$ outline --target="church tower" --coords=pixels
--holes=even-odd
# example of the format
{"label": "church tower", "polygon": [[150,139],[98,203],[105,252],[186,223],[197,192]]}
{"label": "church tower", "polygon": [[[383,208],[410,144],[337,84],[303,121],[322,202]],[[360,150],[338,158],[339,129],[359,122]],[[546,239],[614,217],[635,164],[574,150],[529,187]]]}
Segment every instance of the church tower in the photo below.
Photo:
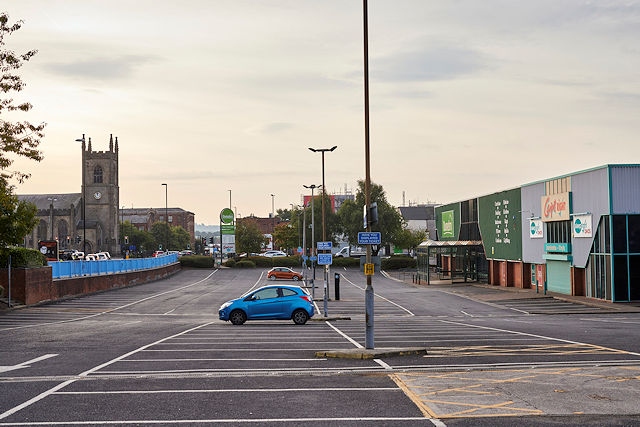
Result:
{"label": "church tower", "polygon": [[118,139],[110,135],[109,151],[93,151],[90,137],[86,147],[83,139],[82,148],[83,177],[82,196],[85,204],[86,249],[88,253],[107,251],[113,254],[120,254],[118,211],[119,213]]}

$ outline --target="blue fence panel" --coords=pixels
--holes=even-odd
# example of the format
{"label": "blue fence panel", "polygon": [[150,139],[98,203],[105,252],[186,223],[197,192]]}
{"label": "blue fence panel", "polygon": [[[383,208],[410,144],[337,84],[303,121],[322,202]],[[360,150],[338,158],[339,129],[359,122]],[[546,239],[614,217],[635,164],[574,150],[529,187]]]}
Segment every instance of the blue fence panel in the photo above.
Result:
{"label": "blue fence panel", "polygon": [[90,276],[97,275],[112,274],[156,268],[172,264],[177,262],[177,254],[171,254],[153,258],[112,259],[111,260],[89,261],[80,260],[66,261],[56,261],[48,262],[48,265],[52,267],[52,275],[53,279],[67,278],[81,276]]}

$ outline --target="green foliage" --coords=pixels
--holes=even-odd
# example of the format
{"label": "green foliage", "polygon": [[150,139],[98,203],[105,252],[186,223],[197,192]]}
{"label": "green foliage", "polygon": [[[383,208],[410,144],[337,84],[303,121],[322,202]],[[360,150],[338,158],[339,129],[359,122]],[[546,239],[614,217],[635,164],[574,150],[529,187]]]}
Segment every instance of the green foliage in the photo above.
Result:
{"label": "green foliage", "polygon": [[[8,181],[14,178],[21,182],[29,178],[30,174],[18,171],[13,171],[8,169],[16,160],[10,156],[19,157],[24,157],[41,162],[43,157],[41,152],[37,149],[44,134],[45,123],[34,125],[26,121],[11,122],[0,119],[0,179],[8,189]],[[11,50],[5,49],[5,37],[21,28],[23,21],[19,21],[14,24],[9,24],[9,16],[3,12],[0,16],[0,92],[4,95],[0,101],[0,114],[11,113],[14,117],[18,117],[23,113],[27,113],[33,106],[27,102],[15,104],[9,92],[20,92],[25,86],[21,78],[15,71],[21,68],[24,62],[28,61],[37,53],[35,49],[22,54],[16,54]]]}
{"label": "green foliage", "polygon": [[19,201],[17,196],[12,193],[14,187],[6,185],[6,181],[0,179],[0,247],[21,244],[25,236],[29,234],[38,223],[36,206],[23,201]]}
{"label": "green foliage", "polygon": [[[381,246],[395,242],[404,225],[402,217],[396,208],[389,204],[382,186],[372,183],[370,184],[370,203],[376,202],[378,207],[378,223],[371,226],[371,231],[379,231],[381,234]],[[357,242],[357,233],[363,230],[363,208],[365,204],[365,182],[361,180],[358,183],[359,188],[357,192],[355,201],[345,201],[338,212],[338,216],[340,220],[340,230],[347,239],[349,243],[355,245]],[[379,248],[372,247],[373,253],[376,256]]]}
{"label": "green foliage", "polygon": [[283,223],[276,226],[273,233],[274,243],[275,241],[275,247],[281,248],[285,248],[287,250],[291,250],[297,247],[299,239],[299,234],[297,229],[290,223]]}
{"label": "green foliage", "polygon": [[395,239],[394,244],[397,248],[410,250],[415,249],[419,245],[426,240],[427,236],[426,230],[412,230],[407,228],[403,228],[398,234]]}
{"label": "green foliage", "polygon": [[236,247],[237,253],[257,253],[261,252],[263,246],[265,245],[266,241],[256,222],[246,218],[241,221],[238,221],[236,225]]}
{"label": "green foliage", "polygon": [[11,256],[11,264],[12,268],[35,268],[45,266],[48,264],[45,256],[37,250],[17,247],[5,247],[0,249],[0,268],[8,268],[9,256]]}
{"label": "green foliage", "polygon": [[178,259],[182,267],[203,268],[214,268],[214,260],[211,256],[195,255],[190,255],[188,256],[183,256]]}
{"label": "green foliage", "polygon": [[338,258],[334,257],[332,267],[359,267],[360,263],[360,259],[359,258],[351,257],[340,257]]}
{"label": "green foliage", "polygon": [[381,261],[381,268],[384,270],[412,269],[416,268],[417,264],[415,259],[411,257],[403,255],[398,255],[387,258],[383,258]]}
{"label": "green foliage", "polygon": [[226,268],[227,267],[233,268],[236,264],[236,260],[232,258],[228,258],[223,264]]}
{"label": "green foliage", "polygon": [[236,268],[255,268],[256,266],[256,264],[251,260],[244,260],[237,262],[235,265]]}
{"label": "green foliage", "polygon": [[299,256],[277,257],[273,257],[255,256],[249,258],[257,267],[270,268],[275,266],[286,267],[293,267],[300,266],[302,262]]}

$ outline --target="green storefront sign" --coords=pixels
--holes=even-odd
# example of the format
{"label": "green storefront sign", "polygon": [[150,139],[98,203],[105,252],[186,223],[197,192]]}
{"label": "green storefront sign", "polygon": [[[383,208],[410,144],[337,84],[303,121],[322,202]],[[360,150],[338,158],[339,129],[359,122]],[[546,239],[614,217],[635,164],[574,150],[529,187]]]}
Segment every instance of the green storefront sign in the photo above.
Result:
{"label": "green storefront sign", "polygon": [[441,222],[442,226],[441,227],[442,231],[441,236],[444,238],[452,238],[455,236],[454,232],[455,230],[454,211],[452,210],[442,212],[441,217]]}

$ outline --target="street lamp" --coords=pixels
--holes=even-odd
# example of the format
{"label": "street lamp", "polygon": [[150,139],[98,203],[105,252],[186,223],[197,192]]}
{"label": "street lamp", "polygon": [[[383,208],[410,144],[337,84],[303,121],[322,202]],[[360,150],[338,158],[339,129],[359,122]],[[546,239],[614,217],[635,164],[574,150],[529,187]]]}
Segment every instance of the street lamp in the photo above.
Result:
{"label": "street lamp", "polygon": [[272,228],[271,232],[272,238],[272,250],[275,250],[275,240],[273,236],[273,234],[275,230],[275,224],[274,205],[274,199],[275,195],[274,194],[270,194],[272,201],[272,209],[271,213],[272,223]]}
{"label": "street lamp", "polygon": [[322,156],[322,198],[321,202],[322,206],[322,235],[323,241],[326,241],[325,213],[324,199],[326,195],[325,176],[325,152],[331,152],[335,150],[338,146],[334,146],[328,149],[317,149],[309,147],[308,149],[314,152],[321,152]]}
{"label": "street lamp", "polygon": [[83,233],[83,252],[86,256],[86,210],[85,187],[85,171],[86,167],[85,160],[85,152],[86,148],[85,143],[85,134],[82,134],[82,138],[74,140],[82,143],[82,201],[82,211]]}
{"label": "street lamp", "polygon": [[[313,259],[314,255],[315,247],[315,225],[314,202],[314,190],[318,187],[314,184],[308,186],[304,185],[302,186],[308,189],[311,189],[311,201],[312,219],[311,226],[312,230],[312,234],[311,239],[312,237],[311,252],[310,251],[311,258],[311,262],[313,273],[311,282],[312,294],[312,300],[315,300],[315,287],[314,283],[315,279],[315,260]],[[306,229],[305,231],[305,237],[306,235]]]}
{"label": "street lamp", "polygon": [[[309,147],[312,152],[320,152],[322,156],[322,197],[321,201],[322,217],[322,236],[323,242],[326,242],[325,207],[326,186],[325,183],[325,163],[324,159],[325,152],[331,152],[335,150],[338,146],[334,146],[326,150],[325,148],[317,149]],[[328,283],[329,265],[324,265],[324,277],[323,281],[324,297],[324,316],[327,317],[327,301],[329,297],[328,292]]]}
{"label": "street lamp", "polygon": [[55,240],[54,239],[54,217],[53,213],[54,209],[54,205],[53,202],[58,200],[55,198],[50,197],[46,199],[51,202],[50,205],[50,215],[51,235],[51,241]]}
{"label": "street lamp", "polygon": [[168,234],[169,230],[168,213],[168,184],[164,183],[160,184],[165,187],[165,220],[166,224],[165,237],[165,252],[168,252]]}

